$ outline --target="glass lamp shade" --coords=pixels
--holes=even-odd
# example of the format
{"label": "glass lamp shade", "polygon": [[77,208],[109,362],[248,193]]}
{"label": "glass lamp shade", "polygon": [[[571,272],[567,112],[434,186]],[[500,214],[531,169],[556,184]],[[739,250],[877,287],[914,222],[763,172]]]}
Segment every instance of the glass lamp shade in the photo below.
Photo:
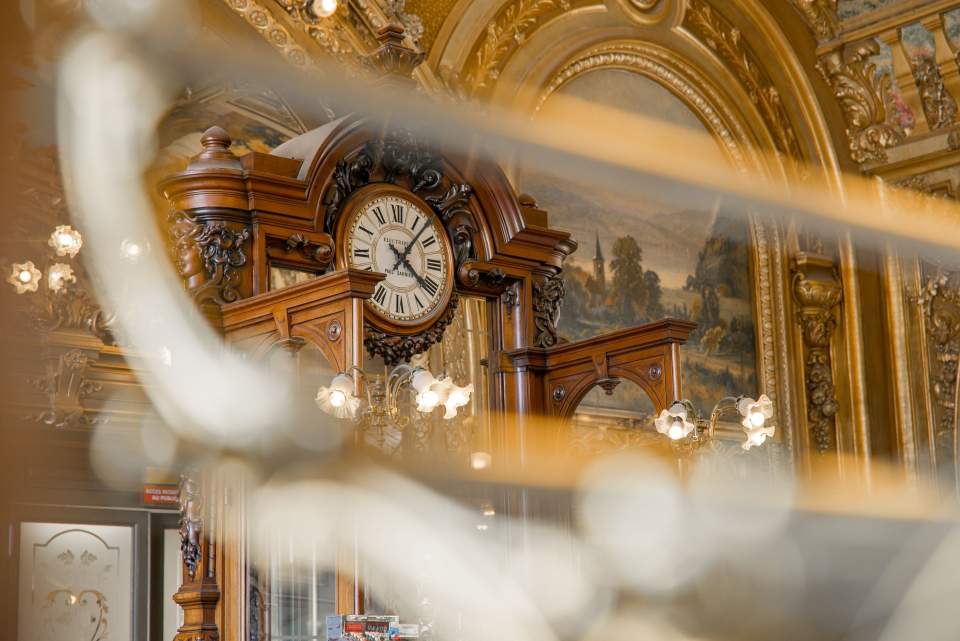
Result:
{"label": "glass lamp shade", "polygon": [[766,395],[762,395],[756,400],[749,398],[744,398],[739,401],[738,406],[738,410],[743,418],[741,422],[745,430],[749,430],[763,427],[769,419],[773,418],[774,412],[774,407],[772,402]]}
{"label": "glass lamp shade", "polygon": [[421,368],[417,368],[412,375],[410,384],[415,389],[418,394],[423,392],[429,388],[436,380],[432,373],[425,369]]}
{"label": "glass lamp shade", "polygon": [[456,385],[451,382],[449,393],[445,402],[445,410],[444,419],[453,419],[457,414],[457,409],[468,404],[474,389],[472,383],[462,387]]}
{"label": "glass lamp shade", "polygon": [[762,445],[768,437],[772,437],[775,433],[775,429],[772,425],[767,427],[745,428],[746,438],[742,445],[743,450],[750,450],[752,447]]}
{"label": "glass lamp shade", "polygon": [[35,266],[32,261],[27,261],[23,263],[13,264],[11,273],[7,280],[7,282],[14,286],[18,294],[37,291],[43,274]]}
{"label": "glass lamp shade", "polygon": [[687,419],[687,411],[682,403],[676,402],[670,408],[663,410],[655,420],[655,427],[658,433],[664,434],[673,440],[678,440],[688,436],[695,430],[695,425]]}
{"label": "glass lamp shade", "polygon": [[329,386],[320,386],[315,401],[321,410],[338,418],[355,418],[361,400],[353,394],[353,380],[349,375],[341,373],[334,378]]}
{"label": "glass lamp shade", "polygon": [[55,228],[48,241],[48,245],[55,250],[57,256],[68,256],[71,258],[75,257],[82,247],[83,242],[81,234],[68,225],[60,225]]}
{"label": "glass lamp shade", "polygon": [[76,282],[76,277],[71,266],[64,263],[55,263],[49,268],[47,278],[47,284],[50,290],[56,293],[62,291],[68,282]]}

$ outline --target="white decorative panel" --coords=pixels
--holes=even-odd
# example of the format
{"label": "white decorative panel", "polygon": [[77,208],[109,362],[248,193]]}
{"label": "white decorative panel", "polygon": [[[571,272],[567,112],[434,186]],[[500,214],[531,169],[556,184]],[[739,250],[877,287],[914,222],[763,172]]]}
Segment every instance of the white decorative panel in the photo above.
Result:
{"label": "white decorative panel", "polygon": [[168,528],[163,531],[163,637],[165,641],[172,640],[183,621],[183,613],[179,606],[173,601],[173,596],[179,588],[181,580],[181,571],[182,555],[180,549],[180,536],[177,528]]}
{"label": "white decorative panel", "polygon": [[133,543],[133,527],[45,523],[21,523],[18,625],[20,641],[132,641]]}

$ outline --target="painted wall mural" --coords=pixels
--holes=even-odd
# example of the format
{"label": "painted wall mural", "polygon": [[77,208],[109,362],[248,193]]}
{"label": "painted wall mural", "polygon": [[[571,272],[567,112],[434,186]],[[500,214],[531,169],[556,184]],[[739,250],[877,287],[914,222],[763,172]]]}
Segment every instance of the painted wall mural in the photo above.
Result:
{"label": "painted wall mural", "polygon": [[[527,171],[519,176],[522,190],[534,196],[549,213],[551,226],[572,232],[580,247],[565,267],[566,294],[559,324],[562,337],[576,340],[666,317],[694,320],[699,325],[682,352],[685,394],[706,412],[724,395],[756,392],[756,348],[746,222],[725,212],[722,203],[708,197],[691,207],[688,203],[681,207],[655,194],[641,201],[611,192],[598,193],[595,188]],[[559,93],[662,119],[678,125],[705,132],[702,123],[678,98],[651,80],[629,71],[606,69],[586,73],[560,88]],[[618,395],[620,408],[646,412],[641,389]],[[717,147],[717,162],[726,162]],[[549,98],[542,111],[551,109]]]}

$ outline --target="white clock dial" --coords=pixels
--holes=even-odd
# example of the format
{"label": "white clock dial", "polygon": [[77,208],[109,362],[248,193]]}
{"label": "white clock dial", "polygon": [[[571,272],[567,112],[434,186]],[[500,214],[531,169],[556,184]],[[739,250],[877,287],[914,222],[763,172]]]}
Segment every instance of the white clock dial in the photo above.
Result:
{"label": "white clock dial", "polygon": [[430,315],[443,303],[449,268],[443,227],[432,213],[425,212],[417,205],[401,197],[389,194],[372,199],[358,211],[351,223],[348,233],[349,264],[354,268],[386,273],[386,278],[377,285],[370,302],[384,317],[400,321],[415,321]]}

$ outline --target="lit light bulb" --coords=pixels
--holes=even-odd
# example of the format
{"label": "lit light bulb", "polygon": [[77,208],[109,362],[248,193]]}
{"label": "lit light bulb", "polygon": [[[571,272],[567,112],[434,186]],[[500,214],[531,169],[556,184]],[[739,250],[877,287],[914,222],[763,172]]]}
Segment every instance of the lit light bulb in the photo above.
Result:
{"label": "lit light bulb", "polygon": [[765,421],[765,417],[762,411],[758,410],[750,411],[749,419],[751,424],[756,427],[759,427],[763,425]]}
{"label": "lit light bulb", "polygon": [[492,517],[496,515],[495,509],[490,505],[488,504],[483,507],[482,512],[483,516],[488,517]]}
{"label": "lit light bulb", "polygon": [[330,386],[320,386],[315,400],[318,407],[325,412],[339,418],[355,418],[361,400],[353,394],[354,384],[353,378],[345,373],[339,373],[331,382]]}
{"label": "lit light bulb", "polygon": [[12,265],[11,275],[7,278],[7,282],[14,286],[18,294],[30,292],[37,292],[42,274],[30,260],[26,262]]}
{"label": "lit light bulb", "polygon": [[340,390],[332,390],[329,396],[329,401],[330,405],[336,408],[342,407],[346,402],[347,398],[345,393]]}
{"label": "lit light bulb", "polygon": [[82,235],[68,225],[60,225],[55,228],[48,241],[48,245],[53,248],[58,256],[64,256],[75,257],[79,251],[82,245]]}
{"label": "lit light bulb", "polygon": [[312,12],[319,17],[324,18],[328,17],[334,14],[338,6],[338,0],[315,0],[312,4]]}
{"label": "lit light bulb", "polygon": [[57,263],[49,267],[47,283],[50,290],[54,292],[58,292],[62,290],[68,282],[76,282],[76,278],[74,274],[71,266],[64,263]]}
{"label": "lit light bulb", "polygon": [[129,262],[136,262],[149,250],[149,245],[128,239],[126,239],[121,242],[120,248],[122,257]]}
{"label": "lit light bulb", "polygon": [[426,390],[417,395],[418,410],[422,412],[431,412],[439,404],[440,398],[437,392],[431,389],[426,389]]}
{"label": "lit light bulb", "polygon": [[674,421],[669,429],[668,433],[668,437],[673,440],[680,440],[683,436],[683,426],[681,421]]}
{"label": "lit light bulb", "polygon": [[476,529],[480,531],[485,531],[489,528],[488,524],[484,523],[480,523],[476,524]]}
{"label": "lit light bulb", "polygon": [[477,451],[470,454],[471,466],[474,470],[481,470],[489,468],[492,463],[492,458],[489,453],[481,451]]}

